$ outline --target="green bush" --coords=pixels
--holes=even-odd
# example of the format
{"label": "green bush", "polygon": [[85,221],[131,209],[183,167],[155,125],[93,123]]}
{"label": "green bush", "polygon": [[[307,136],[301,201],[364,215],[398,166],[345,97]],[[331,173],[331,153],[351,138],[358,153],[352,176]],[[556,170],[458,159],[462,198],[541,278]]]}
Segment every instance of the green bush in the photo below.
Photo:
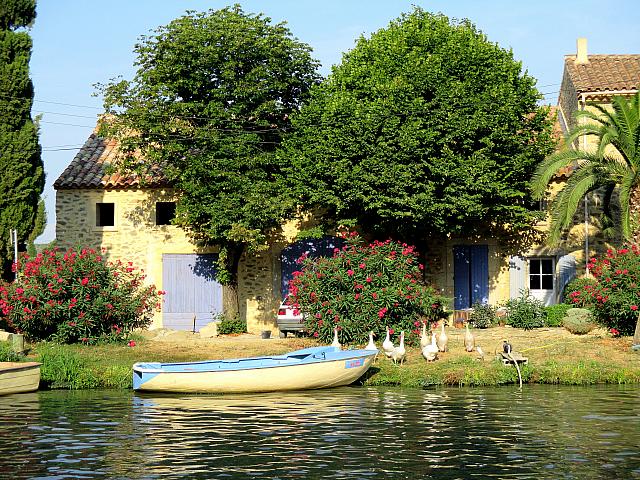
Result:
{"label": "green bush", "polygon": [[512,299],[506,302],[505,306],[507,309],[507,323],[515,328],[521,328],[528,330],[535,328],[544,327],[546,312],[544,306],[540,300],[529,297],[525,291],[520,297]]}
{"label": "green bush", "polygon": [[155,287],[143,284],[145,276],[136,270],[131,263],[107,262],[102,255],[91,249],[61,251],[57,249],[47,250],[33,258],[23,255],[19,263],[19,281],[0,287],[0,312],[9,328],[23,333],[31,340],[53,340],[64,343],[95,343],[99,341],[124,340],[133,329],[147,327],[151,322],[154,310],[159,307],[159,294]]}
{"label": "green bush", "polygon": [[596,279],[592,277],[580,277],[572,280],[567,284],[564,290],[563,297],[565,303],[575,307],[589,307],[593,305],[594,301],[592,295],[593,292],[598,283]]}
{"label": "green bush", "polygon": [[574,308],[570,305],[566,304],[555,304],[557,305],[546,306],[545,309],[546,312],[545,325],[549,327],[557,327],[562,326],[563,319],[565,316],[568,310]]}
{"label": "green bush", "polygon": [[497,323],[496,313],[497,309],[496,307],[488,304],[477,303],[473,305],[469,318],[471,325],[476,328],[487,328]]}
{"label": "green bush", "polygon": [[569,331],[574,334],[584,334],[588,333],[595,328],[595,324],[593,320],[593,316],[590,310],[582,308],[573,308],[568,310],[566,315],[563,319],[563,326]]}
{"label": "green bush", "polygon": [[4,341],[0,341],[0,362],[17,362],[25,360],[23,356],[13,351],[12,344],[9,342]]}
{"label": "green bush", "polygon": [[379,338],[385,338],[387,325],[396,336],[404,330],[406,344],[415,344],[419,342],[422,321],[431,322],[447,317],[444,308],[447,300],[430,287],[423,283],[423,269],[413,246],[389,240],[384,242],[376,241],[366,246],[357,234],[352,233],[347,239],[347,244],[341,249],[335,249],[332,258],[300,258],[301,271],[294,272],[294,279],[289,283],[290,293],[287,301],[298,311],[306,314],[306,326],[311,335],[327,343],[332,340],[334,328],[338,328],[340,342],[345,343],[366,343],[371,330]]}
{"label": "green bush", "polygon": [[223,315],[219,316],[220,320],[217,328],[217,332],[222,335],[231,334],[245,333],[247,330],[247,325],[245,320],[240,319],[239,314],[232,318],[229,318]]}

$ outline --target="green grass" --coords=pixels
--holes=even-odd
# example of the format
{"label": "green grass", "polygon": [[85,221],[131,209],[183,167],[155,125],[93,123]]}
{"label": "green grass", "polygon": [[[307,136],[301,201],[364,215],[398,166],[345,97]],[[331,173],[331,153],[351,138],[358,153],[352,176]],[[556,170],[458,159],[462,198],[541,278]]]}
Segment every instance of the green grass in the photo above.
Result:
{"label": "green grass", "polygon": [[[151,341],[139,338],[134,349],[126,345],[108,344],[91,346],[42,343],[33,345],[29,359],[43,362],[41,371],[43,384],[49,388],[83,389],[102,388],[128,389],[132,386],[131,370],[133,363],[143,361],[172,362],[276,354],[316,344],[307,339],[282,340],[282,344],[267,342],[249,344],[235,341],[224,345],[224,339],[213,342],[206,348],[202,345],[177,345]],[[639,354],[630,353],[629,342],[580,336],[571,336],[522,350],[529,358],[529,364],[521,367],[523,383],[574,385],[611,384],[640,384],[640,362],[636,362]],[[443,386],[495,386],[519,383],[517,372],[513,365],[506,366],[489,355],[481,362],[475,354],[468,354],[458,348],[444,354],[436,362],[426,363],[417,349],[409,347],[406,362],[400,367],[381,354],[361,383],[373,386],[397,386],[422,389]],[[527,333],[535,338],[536,333]]]}

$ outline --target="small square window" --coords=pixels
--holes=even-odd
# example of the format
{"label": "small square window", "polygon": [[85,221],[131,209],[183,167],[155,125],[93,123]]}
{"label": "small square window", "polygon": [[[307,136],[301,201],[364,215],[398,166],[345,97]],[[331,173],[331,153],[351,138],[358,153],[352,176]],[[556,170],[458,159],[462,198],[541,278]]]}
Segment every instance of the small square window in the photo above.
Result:
{"label": "small square window", "polygon": [[96,203],[96,227],[108,227],[115,226],[115,212],[114,203]]}
{"label": "small square window", "polygon": [[175,217],[176,206],[175,202],[156,202],[156,225],[170,225],[172,221]]}

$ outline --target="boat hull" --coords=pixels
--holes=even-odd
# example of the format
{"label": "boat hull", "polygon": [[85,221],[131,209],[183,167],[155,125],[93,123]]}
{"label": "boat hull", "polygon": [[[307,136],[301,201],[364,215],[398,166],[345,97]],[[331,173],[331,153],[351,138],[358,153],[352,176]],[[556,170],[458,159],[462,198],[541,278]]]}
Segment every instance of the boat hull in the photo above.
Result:
{"label": "boat hull", "polygon": [[5,395],[17,393],[33,392],[37,390],[40,382],[40,363],[34,362],[0,362],[0,395]]}
{"label": "boat hull", "polygon": [[[134,389],[140,391],[184,393],[249,393],[317,389],[348,385],[354,382],[364,374],[371,365],[376,352],[358,353],[350,355],[346,351],[332,359],[330,354],[324,359],[316,361],[311,360],[297,364],[266,365],[255,368],[242,368],[242,361],[251,359],[242,359],[238,361],[240,369],[216,370],[212,368],[206,371],[161,371],[161,369],[150,369],[134,365]],[[288,357],[271,357],[283,359]],[[189,364],[183,364],[187,369]],[[214,366],[218,362],[211,362]]]}

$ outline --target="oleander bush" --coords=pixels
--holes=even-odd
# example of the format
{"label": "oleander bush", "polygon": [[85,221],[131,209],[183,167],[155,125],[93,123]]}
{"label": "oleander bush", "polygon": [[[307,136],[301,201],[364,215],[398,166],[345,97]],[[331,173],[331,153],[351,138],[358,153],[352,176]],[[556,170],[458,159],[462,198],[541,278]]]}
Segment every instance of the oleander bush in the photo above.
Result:
{"label": "oleander bush", "polygon": [[497,323],[498,320],[496,314],[497,308],[489,304],[476,303],[472,306],[472,310],[469,317],[469,320],[472,326],[476,328],[488,328]]}
{"label": "oleander bush", "polygon": [[572,280],[567,284],[564,290],[564,303],[568,304],[574,307],[578,307],[582,308],[587,307],[592,307],[594,303],[594,300],[592,296],[594,289],[598,284],[597,280],[593,277],[589,276],[590,277],[579,277]]}
{"label": "oleander bush", "polygon": [[540,300],[528,296],[528,292],[522,292],[519,297],[508,300],[505,304],[507,311],[507,323],[513,327],[528,330],[543,327],[545,323],[546,312],[544,306]]}
{"label": "oleander bush", "polygon": [[31,257],[24,255],[18,264],[18,281],[0,286],[0,316],[7,328],[22,333],[31,341],[50,340],[62,343],[96,343],[102,341],[125,341],[132,330],[147,327],[151,322],[154,311],[160,307],[160,295],[164,293],[144,283],[145,276],[129,262],[107,262],[103,255],[92,249],[70,250],[64,251],[55,248]]}
{"label": "oleander bush", "polygon": [[590,270],[597,282],[591,293],[593,301],[593,311],[596,321],[609,329],[614,329],[622,335],[633,335],[640,310],[640,249],[635,245],[629,248],[624,247],[617,250],[608,250],[604,256],[592,258],[589,265]]}
{"label": "oleander bush", "polygon": [[294,273],[287,302],[299,312],[306,314],[306,327],[311,335],[326,343],[331,342],[335,328],[339,329],[339,340],[345,344],[362,344],[367,342],[371,330],[379,340],[386,336],[385,327],[389,326],[395,338],[404,330],[406,344],[415,344],[419,342],[422,322],[434,322],[447,316],[444,310],[447,300],[423,281],[423,267],[413,246],[390,240],[365,244],[357,233],[345,234],[346,244],[342,249],[335,249],[333,257],[315,258],[304,257],[299,260],[300,270]]}

